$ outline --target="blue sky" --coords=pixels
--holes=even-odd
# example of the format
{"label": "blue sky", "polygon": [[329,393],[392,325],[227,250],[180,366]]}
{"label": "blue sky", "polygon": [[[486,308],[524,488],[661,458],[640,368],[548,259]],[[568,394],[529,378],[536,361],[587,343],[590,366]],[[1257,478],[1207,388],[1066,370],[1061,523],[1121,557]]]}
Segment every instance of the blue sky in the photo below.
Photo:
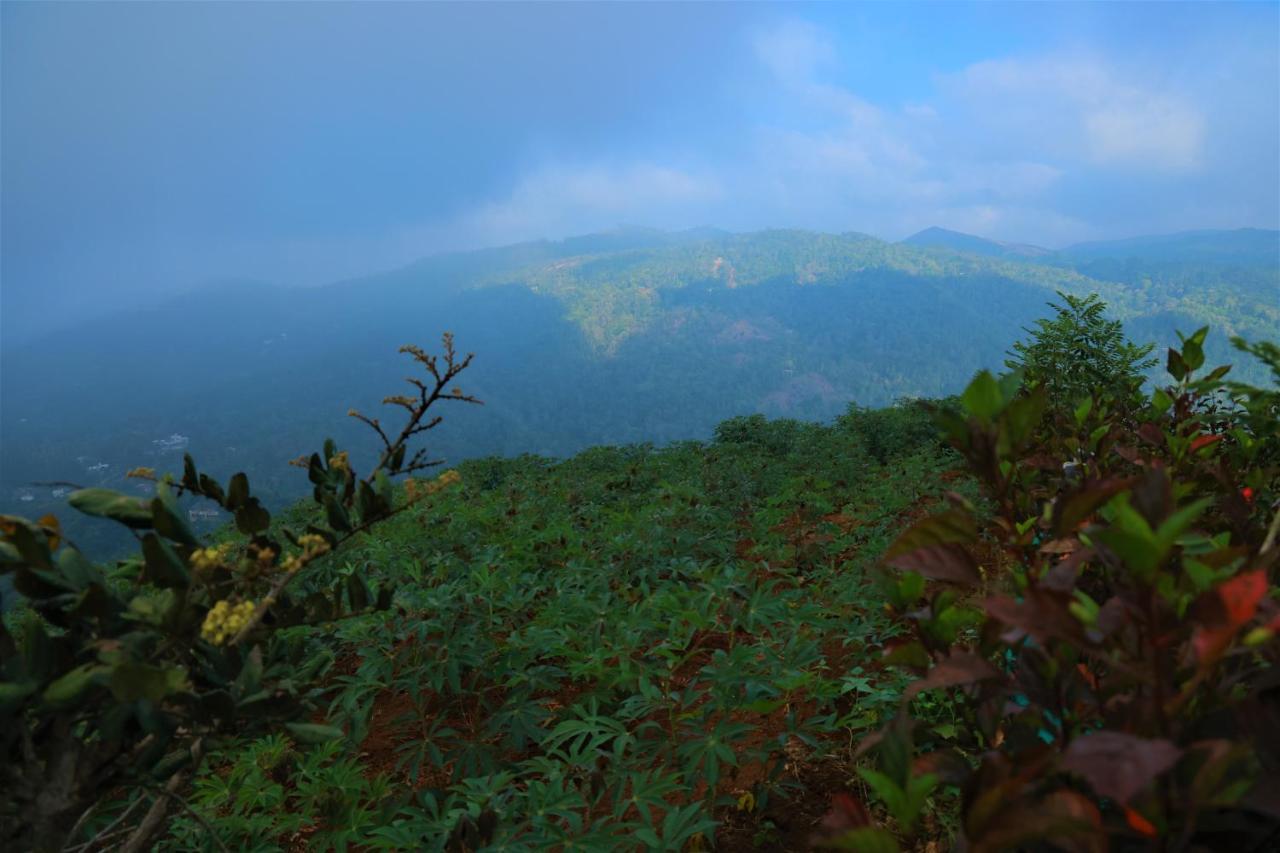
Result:
{"label": "blue sky", "polygon": [[909,4],[824,5],[185,3],[5,3],[0,10],[0,333],[11,342],[56,322],[222,280],[251,279],[294,285],[322,283],[396,266],[433,252],[588,232],[627,223],[676,228],[707,224],[734,229],[795,227],[864,232],[894,240],[934,224],[992,237],[1059,246],[1082,240],[1189,229],[1280,226],[1280,7],[1275,4]]}

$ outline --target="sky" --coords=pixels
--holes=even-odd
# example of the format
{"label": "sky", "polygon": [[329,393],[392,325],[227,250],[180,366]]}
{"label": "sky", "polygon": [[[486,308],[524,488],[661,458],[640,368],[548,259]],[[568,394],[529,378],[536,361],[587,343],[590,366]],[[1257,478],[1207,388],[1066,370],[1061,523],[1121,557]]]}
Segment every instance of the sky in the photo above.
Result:
{"label": "sky", "polygon": [[863,232],[894,241],[931,225],[1056,248],[1074,242],[1203,228],[1280,227],[1280,4],[802,4],[4,3],[0,5],[0,343],[14,343],[83,317],[230,280],[311,286],[393,268],[432,253],[587,233],[629,224],[673,229],[707,225],[736,230],[783,227]]}

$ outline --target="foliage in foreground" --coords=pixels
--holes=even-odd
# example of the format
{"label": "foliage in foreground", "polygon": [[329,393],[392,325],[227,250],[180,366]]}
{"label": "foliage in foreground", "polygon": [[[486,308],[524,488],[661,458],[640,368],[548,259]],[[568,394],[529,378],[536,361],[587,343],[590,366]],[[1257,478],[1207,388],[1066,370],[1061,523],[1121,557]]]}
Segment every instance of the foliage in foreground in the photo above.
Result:
{"label": "foliage in foreground", "polygon": [[[1138,407],[1130,405],[1131,380],[1077,399],[1074,411],[1050,404],[1064,386],[980,373],[962,395],[964,414],[944,414],[939,421],[984,487],[994,518],[983,526],[965,498],[910,528],[886,552],[892,598],[914,636],[894,649],[890,658],[921,676],[903,693],[903,713],[865,745],[878,753],[878,766],[862,774],[909,837],[928,793],[941,784],[961,785],[963,838],[972,851],[995,851],[1043,846],[1071,850],[1275,849],[1280,840],[1280,700],[1276,687],[1280,623],[1275,570],[1280,560],[1280,393],[1224,381],[1226,367],[1200,377],[1206,328],[1167,352],[1172,383]],[[854,850],[892,850],[895,840],[851,800],[833,812],[831,844]],[[944,738],[912,716],[912,698],[949,689],[965,724]],[[1280,349],[1234,342],[1265,362],[1280,386]]]}
{"label": "foliage in foreground", "polygon": [[[416,394],[386,398],[407,412],[404,428],[392,438],[378,420],[352,412],[380,437],[384,450],[368,475],[358,478],[346,454],[327,441],[323,451],[303,460],[321,515],[303,529],[273,525],[242,472],[223,485],[197,469],[189,455],[180,478],[139,469],[133,475],[155,482],[155,497],[148,502],[97,487],[75,491],[68,500],[78,511],[116,522],[134,532],[140,554],[114,567],[95,565],[63,537],[53,515],[34,522],[11,516],[0,517],[0,572],[12,575],[29,608],[16,637],[0,622],[0,774],[5,794],[0,801],[0,840],[7,849],[57,850],[80,833],[123,785],[135,792],[123,812],[92,835],[90,845],[107,844],[127,851],[148,849],[207,751],[229,736],[287,730],[302,741],[332,738],[342,732],[304,716],[317,706],[325,657],[303,638],[282,629],[388,608],[392,587],[374,591],[355,573],[333,588],[294,582],[315,561],[427,496],[427,488],[396,504],[390,479],[437,465],[409,443],[441,421],[431,410],[439,400],[477,402],[452,384],[472,358],[458,358],[446,333],[442,357],[431,356],[413,346],[403,348],[429,373],[426,381],[410,378]],[[177,499],[185,494],[212,501],[234,515],[237,538],[207,547],[192,531]]]}

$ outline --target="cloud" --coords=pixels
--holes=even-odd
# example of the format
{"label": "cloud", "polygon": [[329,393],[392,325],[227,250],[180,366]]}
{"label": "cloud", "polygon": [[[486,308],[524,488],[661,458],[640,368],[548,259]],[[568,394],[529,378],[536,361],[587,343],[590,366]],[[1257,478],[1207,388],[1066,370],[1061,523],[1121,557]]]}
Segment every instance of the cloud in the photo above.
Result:
{"label": "cloud", "polygon": [[505,197],[476,205],[448,223],[411,229],[400,239],[429,248],[483,246],[585,232],[624,223],[651,222],[671,227],[688,227],[707,223],[701,217],[709,206],[724,199],[725,192],[716,178],[671,166],[644,162],[613,166],[593,165],[558,165],[542,167],[520,178]]}
{"label": "cloud", "polygon": [[[761,63],[771,73],[786,108],[775,120],[758,128],[750,173],[732,182],[736,194],[753,194],[747,206],[763,208],[810,227],[851,228],[894,237],[936,223],[964,224],[987,235],[1012,226],[1019,240],[1030,236],[1020,221],[1051,225],[1054,238],[1089,236],[1086,226],[1069,218],[1033,213],[1037,203],[1067,175],[1063,167],[1020,150],[993,151],[980,144],[956,145],[956,139],[997,132],[994,127],[961,127],[955,101],[948,93],[899,105],[875,103],[857,91],[829,80],[839,70],[831,39],[811,26],[794,22],[780,26],[755,44]],[[1015,71],[998,65],[990,73]],[[1008,214],[1016,209],[1019,220]]]}
{"label": "cloud", "polygon": [[[1205,194],[1189,181],[1213,181],[1210,129],[1218,123],[1205,90],[1178,83],[1155,64],[1052,50],[1039,55],[985,58],[931,78],[932,88],[897,104],[845,83],[835,36],[804,20],[789,20],[746,35],[764,82],[756,87],[733,146],[694,171],[655,159],[605,166],[564,160],[537,168],[516,179],[502,196],[475,206],[445,225],[415,232],[413,240],[436,245],[482,245],[594,230],[629,221],[675,228],[707,223],[742,229],[782,226],[861,231],[895,239],[934,224],[996,238],[1053,246],[1116,235],[1118,226],[1148,231],[1233,224],[1237,211],[1214,218],[1205,202],[1197,200],[1193,217],[1185,202]],[[1185,203],[1159,205],[1156,198],[1181,199]]]}
{"label": "cloud", "polygon": [[757,57],[777,77],[786,80],[808,80],[818,72],[834,64],[836,57],[834,42],[826,32],[806,21],[791,19],[755,33],[753,44]]}
{"label": "cloud", "polygon": [[1185,95],[1138,78],[1096,57],[1047,56],[1036,58],[1010,58],[977,62],[957,74],[940,78],[941,94],[954,102],[953,108],[978,128],[1001,133],[1005,146],[1014,144],[1043,156],[1142,170],[1189,171],[1201,166],[1206,136],[1206,122],[1202,111]]}

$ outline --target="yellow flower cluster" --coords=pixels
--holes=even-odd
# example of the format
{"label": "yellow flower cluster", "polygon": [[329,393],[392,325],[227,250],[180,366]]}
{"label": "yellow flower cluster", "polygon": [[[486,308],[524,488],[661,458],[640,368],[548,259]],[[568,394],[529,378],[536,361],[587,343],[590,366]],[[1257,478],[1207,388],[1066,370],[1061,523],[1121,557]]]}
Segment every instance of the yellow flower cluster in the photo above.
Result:
{"label": "yellow flower cluster", "polygon": [[202,637],[215,645],[221,645],[236,634],[247,625],[255,610],[255,603],[251,600],[247,600],[233,606],[227,600],[221,600],[206,614],[201,631]]}
{"label": "yellow flower cluster", "polygon": [[443,489],[460,482],[462,476],[455,470],[451,469],[446,471],[424,486],[418,481],[409,477],[405,482],[406,495],[409,501],[414,501],[421,497],[437,493]]}
{"label": "yellow flower cluster", "polygon": [[280,567],[284,572],[291,574],[297,571],[309,562],[330,550],[328,542],[321,536],[317,534],[304,534],[298,538],[298,544],[304,549],[303,553],[288,556],[281,562]]}
{"label": "yellow flower cluster", "polygon": [[257,568],[264,571],[270,568],[276,556],[276,551],[270,547],[264,546],[260,547],[250,546],[252,551],[254,551]]}
{"label": "yellow flower cluster", "polygon": [[125,473],[126,478],[133,478],[154,480],[156,475],[154,468],[146,467],[136,467]]}
{"label": "yellow flower cluster", "polygon": [[345,471],[350,471],[350,465],[348,451],[340,451],[328,460],[329,467],[336,470]]}
{"label": "yellow flower cluster", "polygon": [[218,546],[195,550],[191,557],[191,565],[198,571],[206,571],[214,568],[221,564],[232,549],[232,544],[224,543]]}

